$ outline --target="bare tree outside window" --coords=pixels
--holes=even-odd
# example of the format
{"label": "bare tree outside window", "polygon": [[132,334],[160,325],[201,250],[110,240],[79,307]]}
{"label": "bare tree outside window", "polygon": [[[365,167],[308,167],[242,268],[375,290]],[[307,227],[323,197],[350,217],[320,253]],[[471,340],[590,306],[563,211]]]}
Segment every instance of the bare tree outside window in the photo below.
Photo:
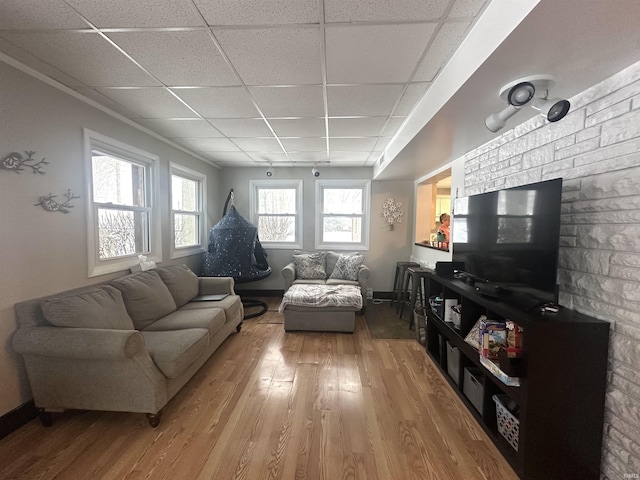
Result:
{"label": "bare tree outside window", "polygon": [[276,189],[260,188],[258,192],[258,231],[261,242],[295,242],[296,220],[296,193],[295,189]]}
{"label": "bare tree outside window", "polygon": [[323,219],[322,223],[323,237],[323,242],[331,242],[358,243],[362,241],[363,192],[360,188],[356,189],[348,188],[325,188],[323,192]]}
{"label": "bare tree outside window", "polygon": [[174,244],[176,248],[195,246],[200,245],[200,229],[199,184],[197,181],[175,174],[171,176],[172,186],[172,205],[174,225]]}
{"label": "bare tree outside window", "polygon": [[92,151],[92,173],[93,201],[97,208],[98,223],[97,228],[99,260],[104,260],[143,253],[148,251],[148,233],[149,226],[145,192],[145,166],[111,156],[97,151]]}

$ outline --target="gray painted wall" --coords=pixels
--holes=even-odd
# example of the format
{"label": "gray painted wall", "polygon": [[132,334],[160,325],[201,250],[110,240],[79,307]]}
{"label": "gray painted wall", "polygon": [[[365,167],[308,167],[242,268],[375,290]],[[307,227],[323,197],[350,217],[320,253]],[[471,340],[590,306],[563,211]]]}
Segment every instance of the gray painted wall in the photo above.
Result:
{"label": "gray painted wall", "polygon": [[[370,249],[364,252],[365,262],[372,270],[370,285],[375,291],[390,292],[393,288],[393,276],[395,272],[395,263],[400,260],[407,260],[411,252],[411,242],[413,210],[413,181],[373,181],[371,185],[371,206]],[[249,219],[250,215],[250,205],[249,186],[251,180],[266,180],[267,165],[263,168],[227,168],[222,171],[218,196],[219,204],[223,205],[230,188],[234,189],[235,206],[240,214]],[[315,179],[311,173],[311,166],[291,168],[276,168],[272,180],[303,179],[303,250],[313,250],[315,239]],[[291,261],[293,249],[267,249],[269,264],[273,271],[272,275],[260,281],[237,285],[238,290],[246,289],[255,290],[282,290],[284,285],[280,270]],[[319,168],[321,174],[320,179],[371,179],[372,168]],[[390,196],[401,203],[405,209],[404,221],[390,230],[381,214],[381,204]],[[219,212],[209,212],[219,219],[222,215],[222,206]]]}
{"label": "gray painted wall", "polygon": [[570,114],[557,124],[547,124],[539,117],[523,124],[464,156],[464,188],[467,195],[559,177],[563,178],[562,222],[559,279],[561,304],[611,323],[610,347],[603,457],[603,479],[637,478],[640,473],[640,114],[640,62],[574,97]]}
{"label": "gray painted wall", "polygon": [[[35,175],[26,170],[21,173],[0,169],[0,266],[0,416],[30,400],[31,394],[21,358],[12,351],[11,339],[16,327],[13,305],[17,302],[101,281],[124,274],[88,278],[85,213],[84,166],[82,146],[82,128],[84,127],[160,156],[160,174],[163,259],[165,263],[187,263],[195,268],[201,263],[200,255],[170,261],[169,199],[167,195],[169,184],[169,160],[207,175],[209,191],[208,202],[211,211],[219,211],[217,191],[219,171],[213,167],[71,96],[5,64],[0,61],[0,160],[12,152],[35,151],[38,159],[45,157],[50,163],[43,168],[45,175]],[[51,193],[62,196],[68,189],[81,196],[68,214],[50,213],[34,205],[40,196]]]}

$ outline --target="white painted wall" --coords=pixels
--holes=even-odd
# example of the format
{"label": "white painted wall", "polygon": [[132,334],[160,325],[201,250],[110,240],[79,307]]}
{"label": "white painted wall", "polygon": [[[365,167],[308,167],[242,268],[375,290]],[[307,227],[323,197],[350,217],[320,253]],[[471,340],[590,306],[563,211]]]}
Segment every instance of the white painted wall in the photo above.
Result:
{"label": "white painted wall", "polygon": [[[21,358],[12,351],[11,339],[16,327],[13,305],[17,302],[105,280],[110,276],[88,278],[85,216],[84,167],[82,153],[82,128],[85,127],[160,156],[160,182],[162,194],[162,239],[164,263],[187,263],[193,268],[200,268],[201,255],[170,261],[169,256],[170,235],[169,226],[169,160],[207,175],[209,191],[208,202],[211,211],[219,210],[218,182],[219,170],[76,99],[0,61],[0,161],[13,151],[35,150],[37,158],[45,157],[50,163],[43,168],[44,175],[32,174],[28,169],[21,173],[0,169],[0,386],[0,416],[29,401],[31,394]],[[68,214],[47,212],[35,204],[40,196],[51,193],[62,196],[68,189],[83,197],[72,202],[74,206]]]}

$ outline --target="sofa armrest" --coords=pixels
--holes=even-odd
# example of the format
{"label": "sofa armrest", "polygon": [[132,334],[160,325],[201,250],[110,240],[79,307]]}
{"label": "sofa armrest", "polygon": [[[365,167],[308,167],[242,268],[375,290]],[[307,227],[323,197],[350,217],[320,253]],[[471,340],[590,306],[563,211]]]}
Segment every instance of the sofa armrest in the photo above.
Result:
{"label": "sofa armrest", "polygon": [[208,295],[228,293],[233,295],[235,294],[234,287],[234,281],[232,277],[199,277],[199,295]]}
{"label": "sofa armrest", "polygon": [[284,291],[286,292],[292,284],[296,277],[296,273],[294,264],[295,263],[291,262],[282,269],[281,273],[284,279]]}
{"label": "sofa armrest", "polygon": [[369,280],[371,272],[368,266],[362,264],[360,267],[358,274],[358,281],[361,289],[361,293],[364,299],[366,298],[366,294]]}
{"label": "sofa armrest", "polygon": [[146,348],[141,333],[135,330],[94,329],[86,328],[71,328],[48,326],[37,326],[35,327],[21,328],[16,331],[12,343],[16,352],[23,355],[35,355],[45,357],[54,357],[84,359],[119,359],[132,358],[138,354],[146,354]]}

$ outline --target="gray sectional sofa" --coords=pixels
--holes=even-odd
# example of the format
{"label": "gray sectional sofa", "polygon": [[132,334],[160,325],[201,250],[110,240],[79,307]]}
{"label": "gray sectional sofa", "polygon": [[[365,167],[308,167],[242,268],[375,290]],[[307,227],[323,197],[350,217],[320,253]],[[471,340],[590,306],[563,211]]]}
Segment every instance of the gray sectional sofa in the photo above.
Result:
{"label": "gray sectional sofa", "polygon": [[[244,314],[240,297],[234,293],[234,279],[226,277],[197,277],[187,266],[179,265],[131,274],[112,281],[23,302],[15,305],[18,328],[12,342],[15,351],[23,356],[36,407],[40,409],[40,417],[43,425],[51,425],[51,413],[71,409],[117,411],[146,413],[150,424],[155,427],[159,424],[161,410],[210,357],[229,335],[240,330]],[[228,294],[224,299],[217,301],[197,301],[200,295]]]}

